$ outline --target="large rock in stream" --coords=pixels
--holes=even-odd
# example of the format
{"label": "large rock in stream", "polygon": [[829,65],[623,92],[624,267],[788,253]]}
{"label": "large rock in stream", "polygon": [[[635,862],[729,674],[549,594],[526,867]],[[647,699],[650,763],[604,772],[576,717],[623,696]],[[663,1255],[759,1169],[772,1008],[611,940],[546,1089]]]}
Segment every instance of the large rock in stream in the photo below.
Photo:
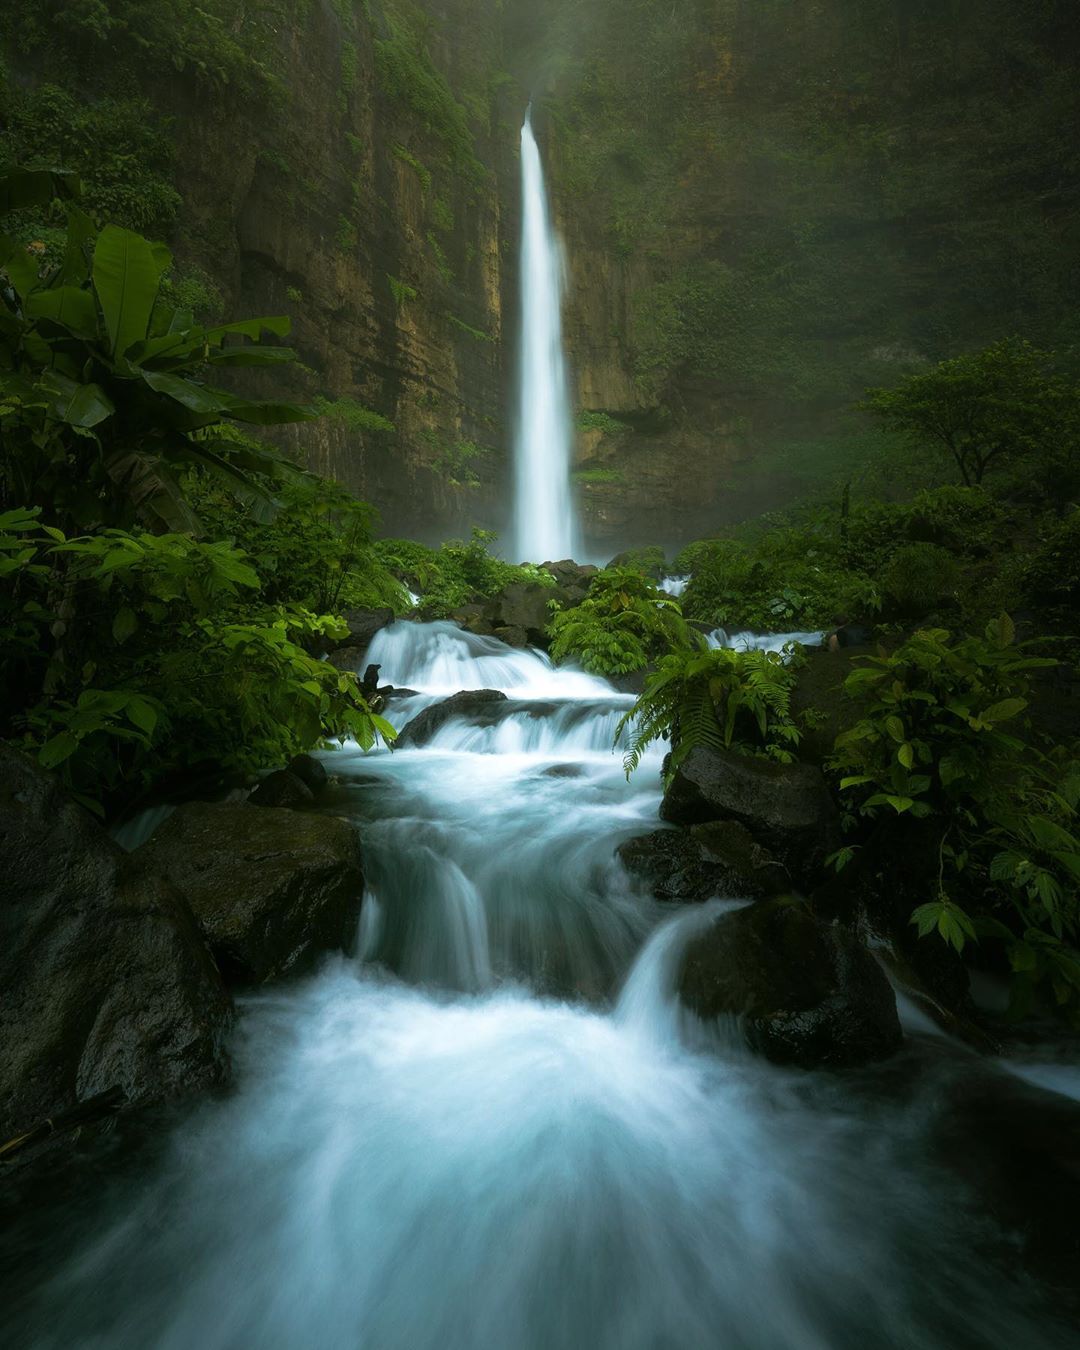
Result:
{"label": "large rock in stream", "polygon": [[626,870],[646,883],[655,899],[667,902],[699,902],[712,898],[756,898],[781,894],[790,890],[792,882],[785,868],[757,844],[746,828],[734,821],[714,821],[685,830],[663,829],[627,840],[616,851]]}
{"label": "large rock in stream", "polygon": [[395,744],[400,748],[427,745],[446,723],[457,718],[462,718],[477,726],[492,725],[501,719],[506,710],[500,706],[509,702],[506,694],[499,690],[483,689],[461,691],[426,708],[403,727]]}
{"label": "large rock in stream", "polygon": [[87,1098],[120,1086],[129,1103],[148,1104],[205,1088],[222,1080],[228,1068],[222,1038],[230,1020],[230,1001],[185,900],[172,885],[125,854],[88,813],[68,799],[56,779],[19,752],[0,745],[0,872],[4,880],[0,909],[0,1141]]}
{"label": "large rock in stream", "polygon": [[774,1062],[806,1068],[852,1066],[883,1058],[900,1047],[902,1036],[891,986],[875,960],[847,928],[821,922],[804,902],[774,898],[727,913],[690,942],[684,954],[677,985],[684,1005],[704,1020],[736,1018],[750,1047]]}
{"label": "large rock in stream", "polygon": [[798,882],[817,874],[826,858],[839,844],[839,815],[822,773],[816,766],[799,763],[784,763],[709,747],[695,747],[678,768],[665,794],[660,810],[661,817],[674,824],[693,825],[718,820],[735,821],[747,828],[758,843],[780,860]]}
{"label": "large rock in stream", "polygon": [[243,803],[190,803],[179,808],[132,857],[149,871],[160,873],[183,892],[226,980],[239,984],[260,983],[310,968],[321,953],[350,949],[354,942],[364,886],[360,840],[352,825],[339,818],[283,808],[269,810]]}

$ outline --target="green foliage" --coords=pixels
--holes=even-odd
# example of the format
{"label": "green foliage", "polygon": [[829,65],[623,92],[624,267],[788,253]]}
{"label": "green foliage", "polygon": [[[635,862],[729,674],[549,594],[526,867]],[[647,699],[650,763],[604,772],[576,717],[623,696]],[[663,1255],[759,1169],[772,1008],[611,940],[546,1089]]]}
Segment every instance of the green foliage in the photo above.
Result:
{"label": "green foliage", "polygon": [[629,427],[627,423],[618,419],[603,411],[584,410],[579,414],[578,427],[584,431],[597,431],[605,435],[615,436],[627,431]]}
{"label": "green foliage", "polygon": [[961,577],[960,565],[950,552],[932,543],[911,543],[898,548],[881,576],[881,590],[902,617],[919,618],[955,600]]}
{"label": "green foliage", "polygon": [[1080,610],[1080,508],[1062,519],[1052,521],[1044,530],[1042,538],[1025,561],[1022,577],[1022,583],[1026,600],[1040,611],[1044,624],[1050,631],[1078,637],[1077,627]]}
{"label": "green foliage", "polygon": [[429,190],[432,184],[432,176],[430,171],[417,157],[412,154],[403,146],[395,143],[393,150],[394,157],[406,164],[414,170],[425,192]]}
{"label": "green foliage", "polygon": [[395,305],[400,309],[408,302],[417,299],[419,293],[417,289],[391,274],[386,274]]}
{"label": "green foliage", "polygon": [[318,415],[343,423],[350,431],[387,433],[395,431],[393,422],[356,401],[345,397],[331,401],[319,396],[314,402],[313,406]]}
{"label": "green foliage", "polygon": [[600,486],[618,484],[625,481],[624,475],[620,470],[610,467],[596,467],[577,470],[572,475],[574,483],[584,486]]}
{"label": "green foliage", "polygon": [[575,660],[591,673],[602,675],[620,675],[639,671],[674,648],[691,649],[702,646],[702,638],[685,623],[678,601],[662,592],[637,569],[608,567],[593,577],[586,598],[577,606],[554,613],[548,631],[552,639],[551,654],[555,661]]}
{"label": "green foliage", "polygon": [[1080,389],[1051,371],[1049,356],[1022,339],[1009,339],[977,352],[944,361],[929,371],[910,375],[894,388],[869,390],[864,406],[885,425],[910,437],[915,443],[936,445],[951,456],[965,485],[980,484],[987,471],[1008,461],[1035,458],[1065,439],[1076,438],[1080,413]]}
{"label": "green foliage", "polygon": [[[95,221],[109,220],[140,231],[164,232],[174,223],[181,200],[171,181],[173,147],[168,128],[144,99],[105,97],[93,101],[48,82],[30,89],[13,88],[0,139],[0,161],[32,167],[63,167],[79,173],[84,182],[83,204]],[[23,215],[16,224],[16,233],[24,243],[36,240],[58,222],[51,213],[39,211]]]}
{"label": "green foliage", "polygon": [[[65,249],[60,263],[45,266],[8,236],[0,235],[0,264],[12,285],[0,303],[0,505],[40,505],[63,528],[129,524],[139,517],[173,530],[198,527],[179,489],[178,474],[195,463],[218,475],[251,503],[267,496],[249,476],[251,470],[278,477],[285,471],[278,457],[217,433],[232,421],[265,424],[307,418],[310,411],[289,405],[251,401],[203,382],[209,368],[277,365],[293,359],[292,349],[256,343],[265,331],[283,337],[290,327],[287,319],[248,320],[206,328],[161,299],[162,279],[172,262],[168,250],[132,232],[108,225],[97,235],[85,213],[69,203]],[[24,170],[0,172],[3,193],[12,207],[35,205],[38,179]]]}
{"label": "green foliage", "polygon": [[354,223],[345,214],[339,214],[335,238],[335,245],[339,252],[346,254],[355,252],[358,242],[358,232]]}
{"label": "green foliage", "polygon": [[[255,600],[264,583],[248,554],[225,541],[201,542],[182,534],[136,534],[114,529],[75,538],[36,524],[36,512],[0,516],[0,565],[8,563],[0,621],[6,688],[23,692],[24,700],[9,702],[3,730],[37,751],[44,766],[57,769],[80,800],[98,810],[102,799],[116,806],[174,775],[249,776],[323,740],[351,737],[367,749],[379,736],[392,741],[394,731],[365,704],[355,677],[316,659],[306,648],[316,640],[346,635],[338,620],[295,605],[258,605]],[[14,536],[20,541],[17,553],[4,544]],[[27,629],[36,631],[37,643],[26,643]]]}
{"label": "green foliage", "polygon": [[463,332],[475,340],[488,343],[494,342],[494,338],[489,334],[469,325],[452,314],[447,314],[446,318],[450,325]]}
{"label": "green foliage", "polygon": [[513,565],[493,556],[490,550],[496,539],[494,533],[473,527],[470,541],[449,541],[436,550],[411,540],[387,539],[377,541],[375,554],[391,574],[421,596],[421,608],[426,619],[444,618],[463,605],[490,599],[508,585],[515,583],[529,583],[555,586],[554,577],[542,568],[531,565]]}
{"label": "green foliage", "polygon": [[914,911],[912,921],[924,936],[935,931],[958,951],[983,936],[1004,941],[1016,979],[1018,999],[1026,1000],[1037,983],[1046,983],[1060,1007],[1080,1007],[1080,957],[1071,945],[1080,931],[1080,840],[1077,836],[1076,807],[1080,797],[1080,767],[1043,760],[1025,741],[1022,718],[1028,705],[1028,671],[1056,663],[1026,654],[1015,642],[1013,622],[1004,614],[980,637],[953,638],[944,629],[919,631],[891,655],[867,658],[847,680],[847,691],[863,700],[863,716],[837,738],[834,765],[841,774],[839,786],[854,813],[887,821],[907,814],[939,825],[940,869],[936,895]]}
{"label": "green foliage", "polygon": [[616,743],[628,727],[631,740],[623,762],[628,778],[638,766],[646,748],[660,738],[670,739],[673,751],[666,770],[670,778],[693,748],[735,749],[789,762],[801,736],[790,714],[790,699],[795,679],[793,670],[778,653],[724,649],[698,651],[683,649],[661,658],[657,670],[646,677],[644,693],[618,726]]}
{"label": "green foliage", "polygon": [[481,183],[488,175],[477,157],[465,107],[456,98],[445,78],[434,66],[421,29],[400,6],[386,6],[384,14],[384,36],[376,37],[375,48],[376,69],[380,83],[387,95],[409,109],[425,129],[442,142],[452,167],[475,185]]}
{"label": "green foliage", "polygon": [[476,469],[491,457],[492,452],[491,448],[482,446],[471,440],[459,440],[450,445],[443,445],[432,468],[452,486],[459,487],[478,487],[481,481]]}

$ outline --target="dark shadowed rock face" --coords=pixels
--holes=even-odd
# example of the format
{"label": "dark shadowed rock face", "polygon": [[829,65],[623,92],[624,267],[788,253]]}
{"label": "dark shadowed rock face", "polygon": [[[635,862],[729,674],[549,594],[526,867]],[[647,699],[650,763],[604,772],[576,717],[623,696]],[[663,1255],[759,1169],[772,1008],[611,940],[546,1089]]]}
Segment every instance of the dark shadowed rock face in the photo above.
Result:
{"label": "dark shadowed rock face", "polygon": [[790,890],[790,879],[784,867],[757,845],[747,830],[736,822],[712,822],[689,831],[664,829],[626,841],[616,851],[626,870],[646,882],[656,900],[679,902],[698,902],[713,898],[753,898],[775,895]]}
{"label": "dark shadowed rock face", "polygon": [[322,792],[328,784],[328,774],[322,762],[307,754],[301,754],[294,757],[287,766],[288,771],[301,780],[315,796]]}
{"label": "dark shadowed rock face", "polygon": [[263,778],[248,798],[249,804],[262,807],[302,808],[314,804],[314,794],[304,781],[291,770],[277,770]]}
{"label": "dark shadowed rock face", "polygon": [[884,1058],[899,1047],[902,1037],[891,986],[873,958],[844,927],[823,924],[803,902],[770,899],[724,915],[688,945],[680,972],[679,992],[685,1006],[704,1020],[737,1016],[750,1047],[774,1062],[809,1068],[818,1066],[845,1067]]}
{"label": "dark shadowed rock face", "polygon": [[496,689],[461,691],[423,710],[402,729],[396,743],[398,747],[413,746],[422,746],[428,743],[447,722],[455,718],[465,718],[479,725],[489,724],[500,719],[504,710],[493,706],[508,703],[506,694]]}
{"label": "dark shadowed rock face", "polygon": [[839,841],[839,816],[821,771],[815,766],[797,763],[785,764],[728,751],[699,747],[691,751],[675,774],[661,805],[660,817],[675,824],[692,825],[718,820],[735,821],[745,826],[759,843],[780,859],[798,883],[815,874]]}
{"label": "dark shadowed rock face", "polygon": [[222,1039],[230,1019],[230,1001],[183,897],[162,878],[134,864],[89,815],[67,799],[55,779],[18,752],[0,746],[0,864],[4,888],[0,904],[0,1139],[118,1084],[131,1103],[148,1104],[221,1082],[228,1069]]}
{"label": "dark shadowed rock face", "polygon": [[345,610],[342,617],[349,630],[349,636],[341,645],[347,647],[355,647],[363,651],[367,649],[378,632],[395,621],[394,611],[387,606],[375,609],[353,608]]}
{"label": "dark shadowed rock face", "polygon": [[309,968],[322,952],[349,949],[354,941],[364,884],[359,836],[347,822],[333,817],[284,809],[268,811],[237,803],[193,803],[181,806],[131,859],[149,871],[163,874],[184,893],[226,979],[239,984],[259,983]]}

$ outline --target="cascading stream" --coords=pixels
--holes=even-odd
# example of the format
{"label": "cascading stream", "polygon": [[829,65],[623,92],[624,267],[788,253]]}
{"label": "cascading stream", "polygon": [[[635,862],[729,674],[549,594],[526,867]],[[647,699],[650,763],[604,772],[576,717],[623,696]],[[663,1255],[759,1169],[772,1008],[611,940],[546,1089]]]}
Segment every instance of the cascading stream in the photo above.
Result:
{"label": "cascading stream", "polygon": [[561,323],[563,272],[561,250],[551,222],[540,152],[533,132],[530,106],[521,131],[522,227],[520,262],[520,300],[521,308],[515,456],[514,550],[520,560],[537,562],[578,556],[578,541],[570,482],[572,432]]}
{"label": "cascading stream", "polygon": [[[998,1238],[963,1188],[927,1155],[941,1087],[971,1062],[940,1041],[915,1042],[898,1063],[848,1078],[783,1072],[747,1055],[734,1028],[708,1029],[682,1014],[673,988],[684,942],[732,900],[666,912],[631,886],[613,857],[619,840],[657,827],[659,747],[629,785],[609,744],[617,717],[631,702],[602,681],[441,625],[396,625],[379,636],[373,658],[415,695],[392,713],[398,723],[454,688],[478,688],[498,678],[511,697],[491,726],[451,720],[428,746],[366,755],[346,750],[326,757],[340,785],[331,809],[359,821],[369,879],[356,959],[333,958],[317,976],[248,997],[236,1041],[237,1089],[191,1114],[151,1176],[90,1196],[73,1251],[49,1279],[54,1245],[0,1306],[0,1343],[35,1350],[729,1350],[1063,1350],[1073,1339],[1014,1274],[991,1263]],[[51,1231],[66,1234],[74,1225],[67,1211]]]}

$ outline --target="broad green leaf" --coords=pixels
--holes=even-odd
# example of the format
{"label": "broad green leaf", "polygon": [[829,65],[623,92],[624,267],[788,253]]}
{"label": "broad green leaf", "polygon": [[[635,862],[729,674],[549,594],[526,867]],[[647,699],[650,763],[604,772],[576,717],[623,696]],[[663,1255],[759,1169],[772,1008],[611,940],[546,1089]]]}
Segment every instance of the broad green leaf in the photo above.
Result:
{"label": "broad green leaf", "polygon": [[132,346],[146,337],[164,269],[161,253],[146,239],[131,231],[109,224],[100,233],[95,247],[92,272],[94,285],[104,318],[110,354],[119,358]]}
{"label": "broad green leaf", "polygon": [[913,799],[904,796],[894,795],[889,795],[884,799],[899,815],[911,809],[914,804]]}
{"label": "broad green leaf", "polygon": [[903,723],[899,717],[895,716],[891,716],[886,719],[885,726],[892,739],[898,742],[903,743],[906,739],[906,735]]}
{"label": "broad green leaf", "polygon": [[47,769],[54,769],[69,758],[79,748],[79,740],[72,732],[65,730],[52,737],[41,747],[38,758],[42,766]]}
{"label": "broad green leaf", "polygon": [[0,233],[0,270],[6,273],[17,293],[25,299],[39,284],[39,266],[23,246],[6,234]]}
{"label": "broad green leaf", "polygon": [[206,331],[206,340],[213,343],[220,343],[226,336],[234,334],[245,336],[257,341],[267,332],[279,338],[287,336],[291,328],[291,320],[288,315],[237,321],[216,326]]}
{"label": "broad green leaf", "polygon": [[159,371],[142,370],[140,374],[147,385],[157,392],[164,394],[196,414],[223,415],[227,413],[233,400],[230,396],[204,386],[184,377]]}
{"label": "broad green leaf", "polygon": [[1017,697],[1013,697],[1002,700],[981,713],[980,717],[983,722],[992,724],[1008,720],[1016,716],[1028,706],[1027,700]]}
{"label": "broad green leaf", "polygon": [[49,396],[49,408],[52,415],[58,420],[73,427],[89,429],[98,425],[114,414],[115,409],[104,390],[97,384],[76,381],[54,370],[46,370],[41,377],[40,386]]}
{"label": "broad green leaf", "polygon": [[900,764],[906,769],[911,770],[914,765],[914,753],[912,745],[908,743],[901,745],[897,753]]}
{"label": "broad green leaf", "polygon": [[65,284],[78,286],[90,278],[90,260],[88,254],[88,245],[95,239],[97,231],[92,219],[77,206],[69,205],[67,212],[67,232],[64,255],[59,274],[59,280]]}
{"label": "broad green leaf", "polygon": [[122,644],[137,631],[138,625],[137,617],[133,609],[128,606],[123,606],[117,612],[113,620],[112,629],[113,638],[118,644]]}
{"label": "broad green leaf", "polygon": [[45,289],[38,289],[28,296],[24,305],[24,313],[30,319],[46,319],[65,327],[80,338],[92,340],[98,336],[97,309],[91,292],[76,286],[69,285]]}
{"label": "broad green leaf", "polygon": [[147,737],[152,737],[158,722],[158,711],[148,699],[136,697],[130,700],[125,711],[132,724],[145,733]]}

